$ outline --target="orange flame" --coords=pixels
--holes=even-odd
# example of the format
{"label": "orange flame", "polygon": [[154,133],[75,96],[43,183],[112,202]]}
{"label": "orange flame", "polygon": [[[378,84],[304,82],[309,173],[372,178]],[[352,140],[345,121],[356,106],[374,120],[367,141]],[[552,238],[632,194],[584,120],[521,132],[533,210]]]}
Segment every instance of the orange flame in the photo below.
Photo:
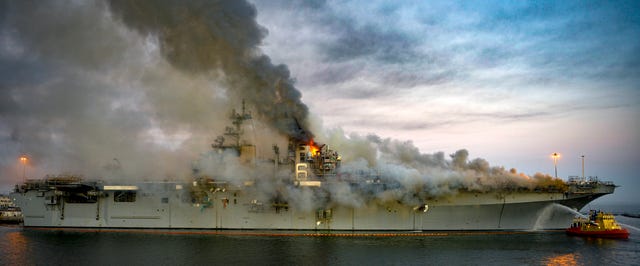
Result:
{"label": "orange flame", "polygon": [[309,143],[308,146],[309,144],[309,149],[312,155],[315,156],[318,151],[319,153],[319,147],[315,145],[314,141],[312,140],[311,139]]}

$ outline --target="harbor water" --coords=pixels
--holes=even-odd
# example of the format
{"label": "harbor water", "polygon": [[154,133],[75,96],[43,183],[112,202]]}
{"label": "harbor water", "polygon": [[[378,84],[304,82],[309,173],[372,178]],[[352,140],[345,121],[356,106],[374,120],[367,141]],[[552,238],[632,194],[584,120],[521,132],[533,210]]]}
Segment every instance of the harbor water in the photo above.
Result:
{"label": "harbor water", "polygon": [[5,265],[251,265],[640,265],[640,219],[616,215],[616,220],[629,230],[631,234],[628,240],[600,239],[567,236],[563,231],[498,232],[412,232],[373,234],[344,234],[334,235],[309,232],[209,231],[116,230],[42,229],[23,228],[19,226],[0,226],[0,264]]}

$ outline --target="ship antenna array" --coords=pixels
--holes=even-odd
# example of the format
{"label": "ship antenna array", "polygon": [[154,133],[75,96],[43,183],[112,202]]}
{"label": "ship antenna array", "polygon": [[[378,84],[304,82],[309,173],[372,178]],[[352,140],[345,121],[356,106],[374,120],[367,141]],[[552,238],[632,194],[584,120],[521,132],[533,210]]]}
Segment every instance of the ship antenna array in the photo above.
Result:
{"label": "ship antenna array", "polygon": [[[240,149],[240,138],[243,133],[242,124],[247,120],[253,119],[250,113],[246,111],[245,101],[243,99],[242,104],[242,112],[238,113],[234,108],[230,117],[230,118],[234,127],[226,127],[224,135],[229,137],[234,140],[234,144],[232,147],[238,150]],[[220,136],[216,141],[216,146],[222,147],[222,143],[224,142],[224,137]]]}

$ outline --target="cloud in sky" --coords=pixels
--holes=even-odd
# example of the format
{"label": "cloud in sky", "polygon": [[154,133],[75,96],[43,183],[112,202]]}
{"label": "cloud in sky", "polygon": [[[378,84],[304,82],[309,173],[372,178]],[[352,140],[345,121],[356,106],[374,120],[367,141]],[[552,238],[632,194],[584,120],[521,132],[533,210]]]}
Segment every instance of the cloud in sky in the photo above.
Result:
{"label": "cloud in sky", "polygon": [[[325,124],[364,134],[372,132],[403,139],[411,139],[423,150],[467,148],[473,153],[532,171],[548,166],[546,154],[561,149],[578,157],[589,150],[588,156],[607,156],[591,174],[609,175],[625,186],[639,186],[640,182],[630,180],[638,171],[640,140],[637,118],[640,114],[640,6],[637,1],[546,1],[524,2],[485,1],[481,2],[455,1],[282,1],[256,1],[259,23],[270,30],[263,49],[277,61],[288,64],[312,112],[323,118]],[[565,175],[581,173],[578,165],[572,161]],[[536,158],[522,154],[541,154]],[[622,157],[626,164],[618,164]]]}
{"label": "cloud in sky", "polygon": [[[521,119],[582,109],[587,103],[595,109],[614,106],[626,107],[638,104],[640,56],[640,30],[638,26],[637,3],[631,2],[610,3],[606,2],[488,2],[478,3],[472,2],[372,1],[328,1],[310,4],[296,1],[257,1],[260,23],[270,30],[264,49],[275,58],[289,64],[308,100],[323,99],[335,102],[336,108],[319,108],[324,115],[340,115],[346,111],[340,99],[395,105],[399,102],[428,113],[442,114],[439,109],[450,110],[455,105],[461,117],[476,113],[501,113],[494,118],[515,117]],[[361,104],[353,104],[352,109],[358,109]],[[334,114],[329,110],[340,110]]]}

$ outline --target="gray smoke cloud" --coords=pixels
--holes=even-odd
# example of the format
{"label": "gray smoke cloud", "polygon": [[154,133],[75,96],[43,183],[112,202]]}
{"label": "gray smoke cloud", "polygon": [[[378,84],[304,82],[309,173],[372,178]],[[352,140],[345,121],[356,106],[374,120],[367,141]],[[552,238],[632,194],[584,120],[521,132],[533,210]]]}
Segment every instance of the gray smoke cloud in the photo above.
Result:
{"label": "gray smoke cloud", "polygon": [[146,36],[152,36],[158,40],[161,52],[166,59],[177,68],[190,73],[202,73],[206,75],[220,76],[228,86],[228,93],[232,101],[246,99],[249,104],[254,107],[259,115],[286,135],[307,140],[307,121],[308,109],[301,101],[301,93],[295,88],[287,66],[273,64],[268,56],[262,54],[258,47],[268,31],[256,23],[257,12],[254,6],[244,1],[229,0],[225,1],[139,1],[111,0],[109,4],[114,16],[121,19],[127,26]]}
{"label": "gray smoke cloud", "polygon": [[[425,199],[451,196],[463,191],[472,191],[480,193],[495,191],[513,191],[525,189],[532,190],[537,188],[546,189],[551,188],[562,189],[565,183],[546,174],[538,173],[531,176],[518,172],[515,168],[507,169],[501,166],[492,166],[485,160],[480,158],[470,159],[468,150],[462,149],[450,155],[439,152],[431,154],[423,153],[410,141],[401,141],[374,135],[363,136],[356,134],[347,134],[339,128],[324,132],[320,139],[332,144],[334,148],[342,153],[343,162],[338,175],[328,179],[327,190],[333,203],[354,207],[361,207],[374,202],[396,202],[416,206],[424,203]],[[321,206],[311,206],[316,208]]]}
{"label": "gray smoke cloud", "polygon": [[[239,163],[235,154],[221,151],[204,154],[197,163],[200,175],[252,191],[248,194],[260,203],[270,203],[277,199],[284,200],[299,210],[310,211],[337,206],[345,206],[355,208],[374,208],[390,204],[403,204],[409,206],[421,206],[430,200],[452,196],[463,191],[485,193],[498,191],[507,192],[540,189],[553,189],[562,190],[566,183],[545,174],[537,173],[532,176],[499,166],[492,166],[486,160],[479,158],[472,159],[467,150],[462,149],[448,155],[442,152],[423,153],[410,141],[403,141],[371,135],[347,134],[341,129],[319,131],[317,139],[341,153],[342,163],[336,176],[313,177],[323,181],[321,188],[311,187],[299,187],[292,184],[290,170],[287,166],[276,169],[271,161],[248,165]],[[242,184],[248,181],[256,184],[246,187]]]}
{"label": "gray smoke cloud", "polygon": [[28,178],[41,178],[46,174],[81,173],[90,177],[131,178],[169,178],[189,175],[191,164],[227,126],[229,113],[245,99],[256,120],[251,126],[264,134],[252,136],[251,141],[271,143],[285,134],[305,138],[307,108],[300,100],[301,95],[293,86],[293,81],[286,66],[272,64],[269,58],[261,53],[258,47],[266,31],[255,23],[255,8],[243,1],[144,2],[62,1],[5,1],[0,4],[0,127],[2,187],[7,188],[21,180],[22,168],[17,158],[24,153],[30,158],[25,173]]}

